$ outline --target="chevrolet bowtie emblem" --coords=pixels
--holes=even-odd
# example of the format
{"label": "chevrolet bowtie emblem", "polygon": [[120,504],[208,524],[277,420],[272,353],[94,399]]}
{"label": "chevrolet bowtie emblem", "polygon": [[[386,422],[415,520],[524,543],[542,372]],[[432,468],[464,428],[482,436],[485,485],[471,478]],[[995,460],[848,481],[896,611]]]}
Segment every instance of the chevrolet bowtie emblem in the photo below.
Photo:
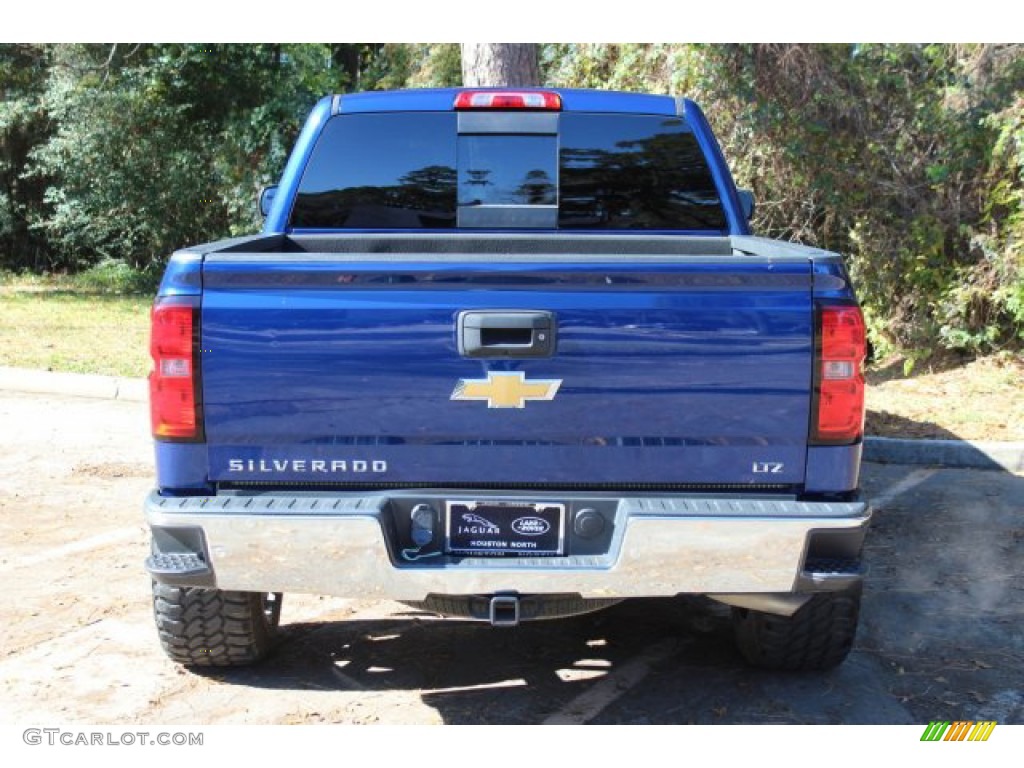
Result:
{"label": "chevrolet bowtie emblem", "polygon": [[524,408],[527,400],[553,400],[563,380],[541,380],[527,381],[523,372],[489,372],[486,379],[460,379],[451,396],[451,400],[473,400],[486,401],[489,408]]}

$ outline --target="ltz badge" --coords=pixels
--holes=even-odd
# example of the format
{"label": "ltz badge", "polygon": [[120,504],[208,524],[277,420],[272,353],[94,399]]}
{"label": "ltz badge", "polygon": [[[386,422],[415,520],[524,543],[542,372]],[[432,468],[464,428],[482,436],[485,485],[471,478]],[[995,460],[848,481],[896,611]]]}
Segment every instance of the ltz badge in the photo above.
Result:
{"label": "ltz badge", "polygon": [[524,408],[528,400],[553,400],[563,380],[526,380],[524,372],[492,372],[484,379],[460,379],[451,396],[451,400],[469,400],[486,401],[489,408]]}

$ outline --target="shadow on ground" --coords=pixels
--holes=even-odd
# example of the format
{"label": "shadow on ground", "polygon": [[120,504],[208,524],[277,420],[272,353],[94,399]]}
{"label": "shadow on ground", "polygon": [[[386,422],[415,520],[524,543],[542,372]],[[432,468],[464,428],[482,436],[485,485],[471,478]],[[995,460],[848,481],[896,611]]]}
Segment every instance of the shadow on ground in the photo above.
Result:
{"label": "shadow on ground", "polygon": [[[933,423],[911,420],[891,414],[868,411],[869,425],[873,422],[874,427],[872,431],[903,435],[904,439],[875,438],[866,443],[863,455],[865,461],[910,465],[932,462],[936,465],[962,467],[1000,471],[1007,469],[1016,469],[1024,471],[1020,450],[1012,443],[988,443],[982,451],[976,445],[959,438],[956,434]],[[930,445],[925,453],[920,450],[915,440],[907,438],[925,438],[944,442]]]}
{"label": "shadow on ground", "polygon": [[423,701],[438,709],[446,723],[539,723],[614,669],[624,666],[655,642],[681,663],[710,667],[737,665],[738,657],[730,642],[729,613],[703,600],[641,600],[624,603],[606,610],[562,620],[526,623],[514,629],[492,627],[481,623],[442,618],[410,609],[383,620],[288,625],[283,640],[275,656],[260,668],[214,673],[226,683],[274,688],[385,691],[422,691]]}
{"label": "shadow on ground", "polygon": [[947,469],[868,464],[863,488],[868,498],[876,497],[897,483],[917,478],[919,483],[889,501],[877,502],[864,553],[869,567],[857,648],[885,661],[889,692],[922,722],[933,720],[995,720],[1005,723],[1024,723],[1024,585],[1019,576],[1024,567],[1024,476],[1000,470]]}
{"label": "shadow on ground", "polygon": [[934,354],[927,360],[911,366],[909,372],[906,368],[904,359],[899,357],[884,362],[872,360],[872,366],[867,372],[868,385],[879,384],[894,380],[909,379],[931,374],[943,372],[960,368],[974,359],[972,355],[964,355],[949,351]]}
{"label": "shadow on ground", "polygon": [[212,673],[226,684],[290,690],[414,691],[450,724],[539,724],[555,714],[582,722],[649,724],[860,722],[911,722],[902,710],[884,703],[866,708],[858,699],[869,701],[875,675],[870,660],[853,661],[830,673],[798,675],[747,669],[733,645],[729,610],[705,599],[630,600],[605,611],[565,620],[529,623],[510,631],[470,622],[441,619],[414,611],[385,620],[293,625],[286,628],[285,639],[275,657],[259,668]]}
{"label": "shadow on ground", "polygon": [[866,430],[868,434],[898,435],[905,439],[956,440],[960,439],[956,434],[931,421],[912,420],[899,415],[882,411],[868,410],[866,417]]}

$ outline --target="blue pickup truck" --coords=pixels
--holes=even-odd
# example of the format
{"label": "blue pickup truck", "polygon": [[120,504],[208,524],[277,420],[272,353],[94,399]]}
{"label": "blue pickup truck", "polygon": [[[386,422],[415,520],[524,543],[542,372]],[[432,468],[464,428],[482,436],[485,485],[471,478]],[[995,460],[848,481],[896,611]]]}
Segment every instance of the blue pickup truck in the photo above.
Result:
{"label": "blue pickup truck", "polygon": [[313,108],[278,184],[260,197],[267,225],[259,235],[185,248],[171,257],[153,309],[151,399],[158,482],[144,504],[153,544],[146,568],[153,581],[155,619],[164,651],[182,665],[239,665],[260,660],[272,649],[284,592],[402,601],[433,612],[507,625],[599,609],[628,598],[702,595],[731,607],[739,651],[753,665],[777,669],[826,669],[846,658],[856,632],[863,573],[861,553],[870,510],[857,491],[864,416],[864,324],[840,255],[750,235],[751,194],[737,190],[704,115],[692,101],[664,96],[572,90],[443,89],[327,96]]}

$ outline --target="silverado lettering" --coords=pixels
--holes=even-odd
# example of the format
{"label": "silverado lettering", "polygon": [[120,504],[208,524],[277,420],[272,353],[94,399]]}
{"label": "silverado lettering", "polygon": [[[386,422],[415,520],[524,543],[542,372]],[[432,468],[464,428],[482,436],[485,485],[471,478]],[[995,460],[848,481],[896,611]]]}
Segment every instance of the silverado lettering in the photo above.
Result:
{"label": "silverado lettering", "polygon": [[227,471],[233,473],[333,473],[364,473],[368,472],[381,473],[387,472],[387,462],[358,460],[353,461],[339,460],[276,460],[229,459]]}

